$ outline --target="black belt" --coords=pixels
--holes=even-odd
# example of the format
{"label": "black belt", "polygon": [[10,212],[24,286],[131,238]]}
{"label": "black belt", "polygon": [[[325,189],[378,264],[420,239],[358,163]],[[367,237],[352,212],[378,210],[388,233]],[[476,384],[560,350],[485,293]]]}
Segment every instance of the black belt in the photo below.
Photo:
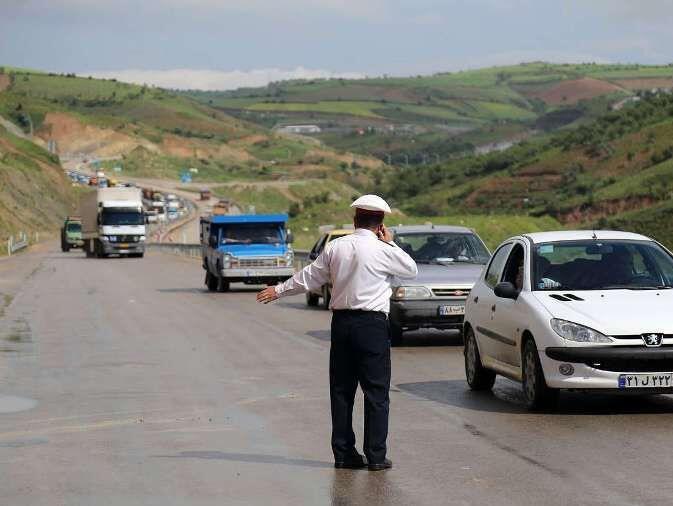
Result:
{"label": "black belt", "polygon": [[333,312],[334,314],[353,315],[365,315],[369,314],[374,315],[378,315],[388,318],[388,314],[382,311],[378,311],[359,309],[334,309]]}

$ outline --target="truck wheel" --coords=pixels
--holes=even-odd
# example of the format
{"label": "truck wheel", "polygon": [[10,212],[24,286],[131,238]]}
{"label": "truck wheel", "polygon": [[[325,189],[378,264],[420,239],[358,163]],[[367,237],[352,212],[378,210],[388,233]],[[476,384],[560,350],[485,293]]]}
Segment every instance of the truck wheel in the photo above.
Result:
{"label": "truck wheel", "polygon": [[314,307],[318,306],[319,302],[320,296],[307,291],[306,296],[306,304],[309,306]]}
{"label": "truck wheel", "polygon": [[69,251],[69,247],[66,243],[62,244],[62,252],[67,252]]}
{"label": "truck wheel", "polygon": [[330,308],[329,307],[331,300],[331,292],[330,288],[326,285],[324,285],[322,289],[322,300],[321,307],[326,310]]}
{"label": "truck wheel", "polygon": [[220,276],[218,280],[217,291],[220,292],[228,292],[230,289],[230,282],[221,277]]}
{"label": "truck wheel", "polygon": [[209,272],[206,273],[205,283],[209,291],[214,292],[217,290],[218,286],[218,281],[216,277],[214,276]]}
{"label": "truck wheel", "polygon": [[403,343],[403,330],[401,326],[396,322],[390,318],[389,323],[389,334],[392,347],[399,346]]}
{"label": "truck wheel", "polygon": [[93,256],[92,245],[92,241],[88,240],[90,241],[86,241],[83,247],[84,250],[87,258],[92,258]]}

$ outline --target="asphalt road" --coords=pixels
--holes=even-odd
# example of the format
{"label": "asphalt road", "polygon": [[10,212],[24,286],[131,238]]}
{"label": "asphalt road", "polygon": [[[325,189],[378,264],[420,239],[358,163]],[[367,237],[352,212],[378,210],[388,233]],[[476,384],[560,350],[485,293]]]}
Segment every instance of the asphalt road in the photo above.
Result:
{"label": "asphalt road", "polygon": [[[265,307],[254,304],[254,291],[247,289],[225,294],[205,292],[200,262],[154,253],[143,259],[86,259],[77,251],[65,255],[52,246],[0,261],[0,494],[2,505],[116,505],[397,504],[595,505],[670,504],[671,496],[673,398],[662,396],[641,398],[563,394],[558,414],[530,414],[523,411],[518,385],[499,378],[494,394],[474,394],[465,387],[460,343],[446,333],[421,333],[408,338],[406,346],[393,351],[393,386],[389,454],[396,466],[389,472],[334,470],[329,445],[330,428],[328,394],[329,313],[305,307],[300,296]],[[361,427],[360,399],[355,423]]]}

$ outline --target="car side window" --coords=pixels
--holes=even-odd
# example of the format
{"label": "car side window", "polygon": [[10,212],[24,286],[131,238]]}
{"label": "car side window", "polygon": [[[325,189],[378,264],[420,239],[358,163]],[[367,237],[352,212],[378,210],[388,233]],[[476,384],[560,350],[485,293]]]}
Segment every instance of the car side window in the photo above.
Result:
{"label": "car side window", "polygon": [[322,251],[323,248],[327,237],[327,235],[323,235],[317,242],[314,246],[310,253],[310,257],[314,259],[317,258]]}
{"label": "car side window", "polygon": [[517,243],[512,246],[511,252],[508,258],[501,281],[512,283],[519,291],[523,288],[524,260],[524,247],[520,244]]}
{"label": "car side window", "polygon": [[507,259],[510,251],[512,247],[512,243],[507,243],[499,248],[494,254],[488,267],[485,277],[485,281],[488,286],[492,288],[499,282]]}

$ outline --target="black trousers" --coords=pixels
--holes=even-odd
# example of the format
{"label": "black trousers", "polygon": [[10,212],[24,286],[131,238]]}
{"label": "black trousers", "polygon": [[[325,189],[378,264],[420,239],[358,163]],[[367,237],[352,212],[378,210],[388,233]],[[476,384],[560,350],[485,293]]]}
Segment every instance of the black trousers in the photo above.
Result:
{"label": "black trousers", "polygon": [[390,346],[388,327],[388,321],[384,313],[363,311],[334,311],[331,327],[330,372],[330,390],[332,421],[332,447],[336,461],[343,461],[355,452],[355,437],[352,426],[352,414],[356,390],[359,383],[364,395],[364,436],[363,449],[369,463],[382,463],[386,455],[386,442],[388,430],[389,408],[389,392],[391,375]]}

